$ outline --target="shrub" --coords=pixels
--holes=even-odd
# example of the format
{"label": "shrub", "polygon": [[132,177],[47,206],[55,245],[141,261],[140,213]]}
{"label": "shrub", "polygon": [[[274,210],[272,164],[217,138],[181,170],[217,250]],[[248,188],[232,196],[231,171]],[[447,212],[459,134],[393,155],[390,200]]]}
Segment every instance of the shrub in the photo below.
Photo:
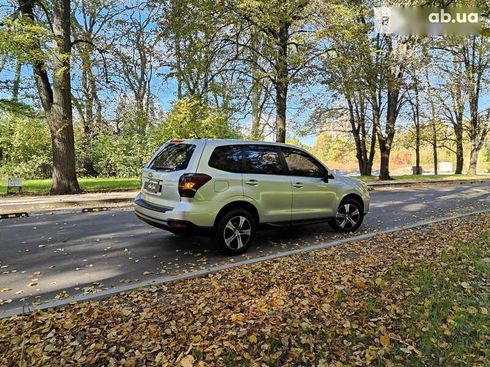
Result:
{"label": "shrub", "polygon": [[41,118],[26,117],[18,114],[2,113],[0,116],[0,173],[4,175],[19,176],[26,178],[47,178],[51,176],[52,168],[51,142],[49,128],[45,120]]}

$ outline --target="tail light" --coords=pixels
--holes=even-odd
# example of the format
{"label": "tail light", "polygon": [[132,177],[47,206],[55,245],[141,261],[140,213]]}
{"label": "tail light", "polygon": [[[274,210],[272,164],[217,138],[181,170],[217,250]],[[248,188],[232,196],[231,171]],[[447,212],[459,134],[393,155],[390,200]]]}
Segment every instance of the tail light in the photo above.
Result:
{"label": "tail light", "polygon": [[196,191],[209,181],[212,177],[208,175],[204,174],[194,173],[196,174],[185,174],[180,177],[178,190],[181,197],[185,197],[192,198],[195,196]]}

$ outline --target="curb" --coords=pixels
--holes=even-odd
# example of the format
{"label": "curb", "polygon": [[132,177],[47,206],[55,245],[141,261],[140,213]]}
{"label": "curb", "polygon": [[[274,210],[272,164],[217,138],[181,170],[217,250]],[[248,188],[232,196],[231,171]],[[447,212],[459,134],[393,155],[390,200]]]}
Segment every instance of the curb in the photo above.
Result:
{"label": "curb", "polygon": [[[83,213],[87,209],[96,208],[101,209],[97,211],[103,211],[108,210],[109,207],[117,207],[117,205],[110,205],[113,204],[122,204],[118,206],[128,206],[132,204],[135,198],[109,198],[107,199],[102,199],[82,201],[77,202],[75,201],[70,201],[61,203],[35,204],[31,204],[23,206],[28,210],[30,214],[36,213],[55,212],[72,209],[73,210],[82,210]],[[18,208],[22,208],[22,206],[15,207],[13,203],[14,210]]]}
{"label": "curb", "polygon": [[470,184],[476,184],[490,182],[490,179],[462,179],[458,180],[436,180],[404,181],[399,181],[393,180],[395,181],[375,182],[377,181],[371,182],[366,183],[369,188],[373,190],[377,187],[403,187],[416,186],[421,185],[421,186],[434,184],[438,185],[439,184],[459,185]]}
{"label": "curb", "polygon": [[230,263],[189,273],[172,276],[160,277],[131,284],[119,286],[92,294],[80,294],[76,295],[35,306],[27,306],[14,308],[6,311],[0,311],[0,318],[7,318],[45,309],[56,308],[70,304],[95,300],[112,296],[140,288],[165,284],[183,280],[201,277],[220,271],[234,268],[239,266],[248,265],[275,259],[341,245],[352,242],[370,239],[376,236],[421,227],[446,221],[464,218],[484,213],[489,213],[490,209],[477,211],[425,221],[404,226],[395,227],[391,229],[369,233],[357,236],[329,242],[324,242],[311,246],[299,249],[286,251],[257,258],[242,261],[234,263]]}

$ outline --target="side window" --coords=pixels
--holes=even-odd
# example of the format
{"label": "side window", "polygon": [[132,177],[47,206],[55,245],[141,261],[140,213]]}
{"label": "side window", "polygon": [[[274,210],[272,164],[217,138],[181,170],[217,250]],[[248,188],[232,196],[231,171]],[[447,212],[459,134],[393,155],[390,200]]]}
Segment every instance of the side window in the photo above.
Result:
{"label": "side window", "polygon": [[322,166],[311,157],[302,151],[289,148],[282,148],[287,165],[291,175],[297,176],[314,177],[323,177],[325,170]]}
{"label": "side window", "polygon": [[245,146],[244,150],[245,158],[245,168],[244,173],[271,174],[283,174],[284,172],[280,156],[279,151],[272,147],[256,145],[252,145],[250,146]]}
{"label": "side window", "polygon": [[226,145],[228,146],[224,146],[216,147],[213,152],[209,160],[208,165],[211,167],[221,170],[229,172],[240,173],[242,170],[242,150],[241,146]]}

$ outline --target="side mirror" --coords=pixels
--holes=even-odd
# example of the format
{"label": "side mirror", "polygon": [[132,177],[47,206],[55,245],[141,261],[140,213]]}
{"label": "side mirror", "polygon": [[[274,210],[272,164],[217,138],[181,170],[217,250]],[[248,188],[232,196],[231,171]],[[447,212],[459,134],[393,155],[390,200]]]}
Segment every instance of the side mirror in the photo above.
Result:
{"label": "side mirror", "polygon": [[326,183],[328,183],[329,179],[334,179],[334,178],[333,174],[332,174],[327,171],[326,171],[322,180]]}

